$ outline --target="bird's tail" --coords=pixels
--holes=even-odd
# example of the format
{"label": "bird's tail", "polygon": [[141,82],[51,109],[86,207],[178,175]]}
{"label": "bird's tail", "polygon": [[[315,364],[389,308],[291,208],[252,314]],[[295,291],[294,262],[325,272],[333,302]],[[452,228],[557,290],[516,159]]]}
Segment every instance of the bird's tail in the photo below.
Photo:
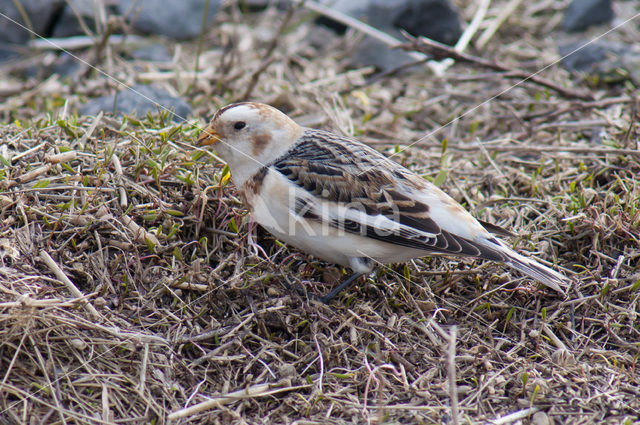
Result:
{"label": "bird's tail", "polygon": [[569,282],[567,278],[561,274],[531,259],[518,254],[510,249],[505,247],[506,248],[508,257],[505,261],[505,263],[543,284],[550,288],[555,290],[565,295],[565,288],[568,286]]}

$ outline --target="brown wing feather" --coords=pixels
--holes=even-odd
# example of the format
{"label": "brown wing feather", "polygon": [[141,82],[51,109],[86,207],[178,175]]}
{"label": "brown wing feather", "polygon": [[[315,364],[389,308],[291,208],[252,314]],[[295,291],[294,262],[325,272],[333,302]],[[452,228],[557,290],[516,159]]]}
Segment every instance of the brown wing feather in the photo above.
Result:
{"label": "brown wing feather", "polygon": [[[428,205],[413,199],[398,190],[398,184],[415,189],[420,189],[413,173],[394,163],[373,149],[357,141],[317,130],[307,130],[298,144],[286,154],[270,165],[297,185],[320,198],[344,204],[371,215],[382,215],[405,226],[397,231],[381,234],[378,228],[351,220],[332,220],[331,226],[393,244],[438,253],[444,253],[478,257],[499,261],[505,261],[504,254],[497,249],[499,245],[496,240],[496,250],[443,230],[430,217]],[[296,210],[304,212],[306,218],[321,219],[313,211],[313,207],[298,199]]]}

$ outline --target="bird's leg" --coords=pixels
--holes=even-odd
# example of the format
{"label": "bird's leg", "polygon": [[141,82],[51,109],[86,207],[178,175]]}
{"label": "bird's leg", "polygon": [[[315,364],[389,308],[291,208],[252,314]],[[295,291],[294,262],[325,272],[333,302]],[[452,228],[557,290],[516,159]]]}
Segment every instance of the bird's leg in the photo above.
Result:
{"label": "bird's leg", "polygon": [[349,287],[360,277],[365,273],[356,272],[341,283],[333,289],[326,295],[320,298],[323,303],[327,304],[341,292]]}
{"label": "bird's leg", "polygon": [[298,295],[304,298],[305,297],[314,297],[314,295],[312,294],[308,294],[306,290],[301,287],[300,285],[294,284],[290,282],[286,281],[282,282],[282,283],[288,291],[295,290],[298,294]]}
{"label": "bird's leg", "polygon": [[[310,294],[301,286],[297,284],[290,281],[289,280],[286,274],[283,274],[284,281],[280,281],[285,287],[288,291],[295,290],[298,294],[298,295],[304,298],[313,298],[318,299],[318,297],[312,294]],[[297,259],[296,264],[298,265],[302,262]]]}

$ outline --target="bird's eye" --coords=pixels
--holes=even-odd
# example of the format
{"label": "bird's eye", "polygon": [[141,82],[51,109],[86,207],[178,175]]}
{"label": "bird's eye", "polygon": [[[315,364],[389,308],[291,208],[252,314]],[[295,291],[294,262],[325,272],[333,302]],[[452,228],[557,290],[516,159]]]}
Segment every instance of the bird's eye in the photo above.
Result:
{"label": "bird's eye", "polygon": [[234,128],[237,130],[239,130],[243,129],[246,125],[246,123],[242,121],[239,121],[234,124]]}

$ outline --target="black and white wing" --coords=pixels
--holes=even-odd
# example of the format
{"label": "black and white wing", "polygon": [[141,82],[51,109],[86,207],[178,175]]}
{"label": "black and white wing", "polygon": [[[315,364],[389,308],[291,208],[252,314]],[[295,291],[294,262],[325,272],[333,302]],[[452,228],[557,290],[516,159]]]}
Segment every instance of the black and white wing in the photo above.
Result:
{"label": "black and white wing", "polygon": [[309,196],[298,196],[294,207],[296,213],[308,219],[321,221],[338,229],[397,246],[421,250],[430,253],[477,257],[506,263],[556,290],[563,292],[561,286],[566,283],[564,277],[550,269],[514,252],[493,236],[475,219],[455,201],[435,186],[371,148],[355,140],[319,130],[307,129],[297,143],[283,156],[277,159],[270,167],[284,176]]}

